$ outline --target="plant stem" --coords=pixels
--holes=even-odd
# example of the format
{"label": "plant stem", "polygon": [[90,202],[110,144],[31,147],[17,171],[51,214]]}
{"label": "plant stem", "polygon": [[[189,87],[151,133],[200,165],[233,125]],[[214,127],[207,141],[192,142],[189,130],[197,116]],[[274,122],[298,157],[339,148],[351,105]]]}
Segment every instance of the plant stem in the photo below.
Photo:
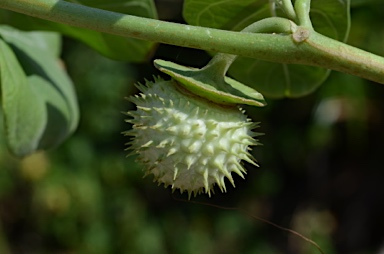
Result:
{"label": "plant stem", "polygon": [[296,22],[297,20],[297,18],[296,13],[291,0],[282,0],[282,8],[286,15],[292,20]]}
{"label": "plant stem", "polygon": [[[304,51],[308,51],[307,57],[303,63],[305,62],[312,63],[307,65],[322,66],[334,70],[365,78],[379,83],[384,84],[384,58],[367,52],[338,41],[329,38],[313,31],[307,40],[302,45]],[[314,52],[311,55],[310,52]]]}
{"label": "plant stem", "polygon": [[309,16],[311,0],[296,0],[295,2],[295,6],[294,6],[298,20],[299,24],[297,25],[303,26],[307,28],[312,28],[312,23]]}
{"label": "plant stem", "polygon": [[296,25],[291,21],[287,19],[279,17],[269,17],[271,18],[267,18],[263,19],[251,24],[243,29],[241,32],[256,33],[269,33],[286,34],[290,34],[295,30],[292,26],[296,27]]}
{"label": "plant stem", "polygon": [[[297,29],[295,24],[289,20],[284,18],[276,17],[270,17],[256,22],[244,28],[241,32],[254,33],[269,33],[286,34],[290,34]],[[224,77],[228,70],[230,66],[235,60],[237,57],[237,55],[221,53],[217,53],[211,60],[208,64],[204,69],[212,69],[216,71],[218,76]]]}
{"label": "plant stem", "polygon": [[[321,35],[311,30],[308,38],[298,43],[288,34],[268,34],[226,31],[222,30],[186,25],[178,24],[116,13],[93,8],[58,0],[0,0],[0,8],[6,9],[43,19],[112,34],[169,44],[237,55],[282,63],[312,65],[344,72],[362,77],[380,83],[384,84],[384,58],[353,47]],[[300,12],[305,13],[307,8],[305,3],[309,0],[297,0],[295,6],[299,20]],[[303,24],[307,25],[306,21],[300,20]]]}

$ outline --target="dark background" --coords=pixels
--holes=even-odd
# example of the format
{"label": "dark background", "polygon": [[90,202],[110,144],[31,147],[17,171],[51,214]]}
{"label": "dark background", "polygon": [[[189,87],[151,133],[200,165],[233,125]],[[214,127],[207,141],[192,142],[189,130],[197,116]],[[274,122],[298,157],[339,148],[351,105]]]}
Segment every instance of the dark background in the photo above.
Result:
{"label": "dark background", "polygon": [[[238,210],[226,210],[199,204],[183,202],[175,199],[187,200],[187,194],[174,193],[152,182],[151,176],[143,179],[141,168],[134,161],[134,157],[126,157],[125,144],[129,140],[120,133],[131,127],[124,120],[125,116],[121,113],[135,108],[123,98],[137,92],[133,84],[160,74],[149,64],[125,64],[106,59],[75,41],[65,38],[62,58],[76,86],[82,119],[77,132],[62,146],[52,151],[37,153],[21,161],[11,157],[3,144],[0,148],[0,253],[248,253],[272,254],[285,253],[319,253],[313,246],[301,239],[253,218]],[[298,99],[267,100],[269,105],[264,108],[246,107],[248,115],[262,126],[256,130],[266,134],[259,139],[264,145],[255,148],[253,152],[261,168],[247,166],[248,172],[245,180],[235,176],[236,188],[229,187],[226,194],[217,193],[209,199],[203,195],[191,200],[200,202],[243,209],[252,214],[296,231],[314,240],[328,254],[384,254],[384,165],[384,86],[355,77],[333,72],[330,77],[314,94]],[[352,11],[352,27],[348,43],[384,56],[384,4],[354,4]],[[196,67],[203,66],[210,58],[203,51],[160,45],[150,60],[161,58]],[[174,1],[157,1],[161,19],[181,22],[181,4]]]}

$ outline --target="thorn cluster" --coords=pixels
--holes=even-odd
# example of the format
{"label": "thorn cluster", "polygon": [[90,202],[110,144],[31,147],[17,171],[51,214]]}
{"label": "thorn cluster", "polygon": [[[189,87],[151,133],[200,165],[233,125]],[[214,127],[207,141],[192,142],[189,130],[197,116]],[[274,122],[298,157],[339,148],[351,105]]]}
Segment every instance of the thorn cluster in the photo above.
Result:
{"label": "thorn cluster", "polygon": [[157,77],[154,82],[146,81],[146,85],[137,85],[142,93],[128,98],[137,105],[137,110],[128,112],[131,117],[127,122],[132,123],[133,127],[124,134],[133,137],[129,144],[134,154],[138,154],[138,159],[145,167],[145,176],[153,173],[155,182],[172,187],[172,191],[179,188],[181,192],[187,191],[189,195],[204,192],[210,196],[214,186],[218,186],[222,192],[226,192],[225,177],[235,187],[234,181],[231,174],[233,172],[244,178],[245,170],[241,163],[241,159],[257,166],[252,156],[249,152],[251,146],[260,144],[253,137],[260,134],[250,131],[258,125],[251,122],[246,116],[243,110],[235,106],[225,106],[216,104],[191,94],[182,88],[173,80],[165,81]]}

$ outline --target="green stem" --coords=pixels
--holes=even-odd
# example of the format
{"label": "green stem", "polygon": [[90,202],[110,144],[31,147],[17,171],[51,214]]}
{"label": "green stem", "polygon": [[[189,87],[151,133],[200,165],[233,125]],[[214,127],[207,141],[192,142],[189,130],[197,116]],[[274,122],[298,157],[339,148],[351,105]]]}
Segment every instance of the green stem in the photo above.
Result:
{"label": "green stem", "polygon": [[[234,32],[195,26],[185,25],[122,14],[70,3],[65,1],[57,0],[0,0],[0,8],[6,9],[47,20],[116,35],[180,46],[201,49],[209,51],[228,53],[238,55],[248,55],[252,57],[270,58],[270,60],[279,59],[283,56],[281,54],[289,48],[293,49],[297,47],[288,36],[285,37],[267,34],[255,34]],[[276,41],[274,37],[279,37]]]}
{"label": "green stem", "polygon": [[[226,31],[201,27],[178,24],[116,13],[93,8],[58,0],[0,0],[0,7],[9,10],[52,21],[112,34],[169,44],[243,56],[281,63],[312,65],[344,72],[384,84],[384,58],[350,46],[318,34],[314,31],[310,31],[310,36],[298,44],[290,34],[268,34]],[[299,7],[298,3],[308,3],[308,0],[297,0],[295,6],[297,15],[300,16],[298,12],[303,5]]]}
{"label": "green stem", "polygon": [[277,16],[276,9],[276,5],[277,5],[275,1],[276,0],[269,0],[268,7],[269,5],[270,14],[272,17],[276,17]]}
{"label": "green stem", "polygon": [[294,32],[294,27],[296,26],[293,22],[284,18],[276,17],[269,17],[271,18],[266,18],[256,22],[244,28],[241,32],[256,33],[268,33],[287,34],[291,34],[293,30]]}
{"label": "green stem", "polygon": [[312,28],[312,23],[310,19],[309,12],[310,14],[310,8],[311,0],[296,0],[295,2],[295,6],[294,6],[298,20],[298,25],[308,28]]}
{"label": "green stem", "polygon": [[296,22],[297,20],[297,18],[296,13],[291,0],[282,0],[282,8],[285,13],[289,19]]}
{"label": "green stem", "polygon": [[308,61],[313,63],[308,65],[321,66],[334,70],[365,78],[379,83],[384,84],[384,58],[367,52],[338,41],[329,38],[313,31],[307,40],[303,44],[302,42],[303,51],[308,51],[307,58],[301,63],[306,64]]}
{"label": "green stem", "polygon": [[[267,33],[288,34],[292,34],[292,31],[296,31],[296,25],[290,21],[286,19],[277,17],[270,17],[256,22],[244,28],[241,32],[254,33]],[[216,71],[216,76],[224,77],[230,66],[234,62],[238,55],[227,54],[223,53],[217,53],[211,60],[207,65],[207,66],[202,69],[202,71],[207,70],[211,71],[212,70]]]}

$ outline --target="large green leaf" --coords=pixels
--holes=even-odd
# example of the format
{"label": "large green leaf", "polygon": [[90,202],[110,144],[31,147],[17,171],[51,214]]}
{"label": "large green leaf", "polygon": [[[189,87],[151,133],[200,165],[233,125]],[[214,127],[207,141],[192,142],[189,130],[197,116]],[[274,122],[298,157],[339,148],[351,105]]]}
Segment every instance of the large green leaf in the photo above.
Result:
{"label": "large green leaf", "polygon": [[[155,43],[135,39],[122,37],[93,31],[39,19],[24,15],[11,12],[7,12],[3,11],[2,16],[2,22],[13,26],[23,30],[41,30],[56,31],[79,40],[106,56],[116,60],[140,62],[146,60],[152,49]],[[111,1],[107,0],[78,0],[74,1],[68,1],[88,6],[121,13],[157,19],[157,14],[153,0],[115,0]]]}
{"label": "large green leaf", "polygon": [[0,26],[1,44],[0,65],[2,100],[6,129],[6,134],[10,150],[16,155],[21,156],[31,153],[38,149],[47,149],[58,145],[74,131],[77,126],[79,117],[77,102],[72,83],[56,55],[58,43],[57,34],[42,32],[22,32],[6,26]]}
{"label": "large green leaf", "polygon": [[17,155],[24,155],[29,153],[37,148],[40,139],[44,131],[47,119],[45,112],[45,108],[44,101],[39,98],[39,96],[33,88],[30,80],[28,80],[11,48],[2,40],[0,40],[0,69],[1,79],[2,105],[4,113],[6,128],[6,134],[9,147],[12,152]]}
{"label": "large green leaf", "polygon": [[[275,98],[286,97],[297,97],[307,95],[313,91],[326,79],[329,74],[329,70],[315,67],[296,65],[290,65],[274,63],[249,58],[239,57],[232,65],[229,72],[234,78],[254,88],[266,96]],[[230,0],[225,1],[207,0],[185,0],[183,13],[184,17],[189,24],[194,25],[239,31],[248,25],[260,20],[271,16],[270,0],[248,0],[244,1]],[[329,37],[339,40],[344,41],[348,35],[350,18],[349,15],[349,0],[312,0],[311,11],[311,17],[315,30]],[[285,17],[283,12],[278,9],[276,13],[280,16]]]}
{"label": "large green leaf", "polygon": [[[185,20],[190,24],[200,26],[224,29],[232,29],[240,23],[245,23],[249,24],[253,22],[245,20],[251,19],[254,20],[256,15],[256,20],[260,20],[258,17],[260,12],[264,12],[268,0],[244,0],[240,1],[236,0],[219,1],[215,0],[185,0],[184,2],[183,15]],[[264,13],[261,17],[265,17]]]}
{"label": "large green leaf", "polygon": [[383,3],[382,0],[351,0],[351,7],[358,7],[366,5],[375,4],[381,4]]}
{"label": "large green leaf", "polygon": [[328,71],[321,68],[317,68],[310,66],[296,65],[280,64],[248,58],[241,58],[233,64],[231,72],[232,75],[240,80],[244,80],[252,87],[256,87],[264,95],[277,98],[282,97],[299,97],[314,91],[319,85],[321,85],[328,75],[325,75]]}
{"label": "large green leaf", "polygon": [[331,38],[341,41],[346,41],[349,32],[350,24],[350,0],[312,0],[311,5],[311,10],[310,14],[313,25],[316,31]]}
{"label": "large green leaf", "polygon": [[60,34],[50,32],[40,33],[42,32],[36,33],[31,32],[26,34],[29,37],[31,41],[34,41],[34,46],[38,47],[40,49],[48,54],[50,54],[54,57],[59,58],[61,51],[62,43],[61,36],[58,35]]}
{"label": "large green leaf", "polygon": [[153,0],[67,0],[68,2],[72,2],[85,5],[92,7],[111,11],[145,17],[157,18],[156,8],[154,4]]}

